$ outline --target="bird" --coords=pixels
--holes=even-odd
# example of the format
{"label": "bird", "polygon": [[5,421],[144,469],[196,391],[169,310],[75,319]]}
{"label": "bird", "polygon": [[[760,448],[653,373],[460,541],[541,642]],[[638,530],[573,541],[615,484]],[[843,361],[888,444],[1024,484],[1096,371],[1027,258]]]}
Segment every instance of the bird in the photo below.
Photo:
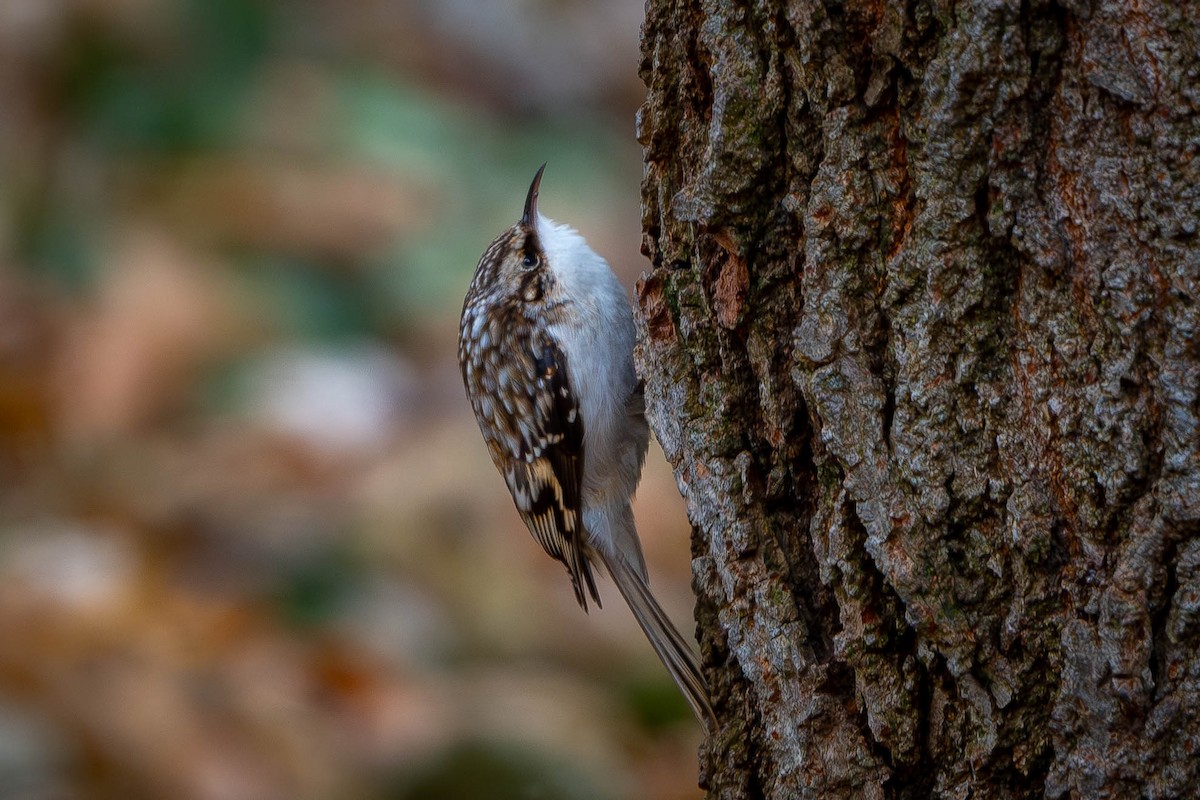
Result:
{"label": "bird", "polygon": [[714,729],[716,719],[700,661],[653,596],[631,505],[641,475],[649,440],[643,388],[634,366],[635,329],[630,299],[607,263],[575,229],[542,216],[537,206],[544,163],[531,181],[520,220],[493,240],[480,258],[465,298],[460,321],[458,354],[466,392],[493,463],[503,477],[522,520],[546,553],[566,566],[578,604],[587,612],[590,598],[600,608],[596,574],[606,571],[706,732]]}

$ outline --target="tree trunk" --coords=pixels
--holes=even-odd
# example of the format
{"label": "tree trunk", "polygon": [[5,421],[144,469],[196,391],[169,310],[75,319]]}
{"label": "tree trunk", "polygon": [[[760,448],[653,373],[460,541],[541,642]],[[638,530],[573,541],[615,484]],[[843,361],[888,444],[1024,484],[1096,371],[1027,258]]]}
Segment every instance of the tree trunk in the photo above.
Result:
{"label": "tree trunk", "polygon": [[674,468],[692,520],[702,649],[722,726],[702,753],[702,783],[718,798],[1181,797],[1200,793],[1200,539],[1200,12],[1194,3],[974,2],[847,3],[650,0],[644,34],[644,248],[654,267],[638,286],[641,364],[653,427]]}

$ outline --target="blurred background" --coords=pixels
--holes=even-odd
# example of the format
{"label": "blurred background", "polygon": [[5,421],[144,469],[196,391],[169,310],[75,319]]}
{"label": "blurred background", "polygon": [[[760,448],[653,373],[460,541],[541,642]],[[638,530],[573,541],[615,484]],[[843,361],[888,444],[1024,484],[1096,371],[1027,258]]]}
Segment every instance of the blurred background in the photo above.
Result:
{"label": "blurred background", "polygon": [[[173,798],[205,800],[296,798],[548,799],[695,798],[697,726],[610,584],[602,587],[606,608],[585,616],[575,604],[564,567],[546,557],[524,529],[488,459],[464,397],[454,353],[458,312],[477,259],[492,237],[517,220],[534,169],[548,160],[542,210],[579,228],[629,287],[646,265],[638,252],[640,151],[634,140],[641,0],[0,0],[0,798]],[[653,447],[636,509],[656,590],[683,631],[692,632],[686,515],[660,451]]]}

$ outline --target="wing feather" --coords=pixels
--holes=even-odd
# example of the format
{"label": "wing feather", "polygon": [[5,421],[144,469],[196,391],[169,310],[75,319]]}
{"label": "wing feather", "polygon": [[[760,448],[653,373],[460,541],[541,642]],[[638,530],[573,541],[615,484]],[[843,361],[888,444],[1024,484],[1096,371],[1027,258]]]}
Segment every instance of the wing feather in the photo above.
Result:
{"label": "wing feather", "polygon": [[599,605],[599,598],[586,548],[581,512],[581,494],[584,452],[584,427],[577,400],[570,384],[565,354],[548,335],[543,334],[530,341],[528,365],[535,380],[525,382],[529,393],[521,411],[526,412],[525,424],[513,428],[520,431],[518,451],[503,470],[505,478],[518,510],[533,536],[548,554],[566,565],[578,602],[586,611],[588,594]]}

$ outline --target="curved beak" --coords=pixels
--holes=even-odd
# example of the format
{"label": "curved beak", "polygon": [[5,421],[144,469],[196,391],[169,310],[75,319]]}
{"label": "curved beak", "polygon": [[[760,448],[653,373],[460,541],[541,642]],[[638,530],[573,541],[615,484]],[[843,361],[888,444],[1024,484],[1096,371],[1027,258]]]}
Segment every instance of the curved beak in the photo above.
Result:
{"label": "curved beak", "polygon": [[522,224],[528,226],[532,226],[536,223],[537,211],[537,202],[540,183],[546,164],[544,163],[538,170],[530,186],[528,194],[525,202],[524,213],[521,219]]}

